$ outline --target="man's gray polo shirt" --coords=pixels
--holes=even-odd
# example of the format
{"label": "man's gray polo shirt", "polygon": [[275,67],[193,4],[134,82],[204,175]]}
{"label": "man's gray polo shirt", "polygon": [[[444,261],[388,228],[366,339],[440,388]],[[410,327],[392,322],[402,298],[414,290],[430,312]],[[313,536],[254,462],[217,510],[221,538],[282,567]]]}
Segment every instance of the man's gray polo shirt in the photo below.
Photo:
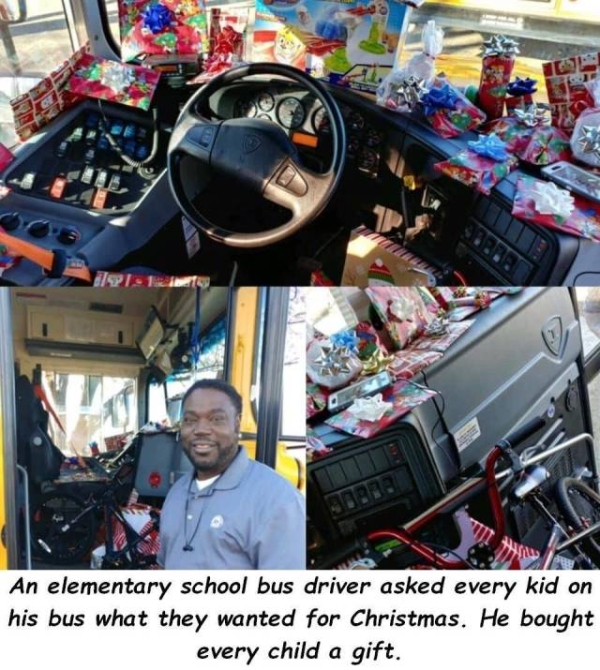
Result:
{"label": "man's gray polo shirt", "polygon": [[[170,489],[161,512],[160,531],[161,546],[157,561],[167,569],[305,569],[305,535],[306,520],[304,497],[271,468],[248,458],[245,449],[241,448],[227,470],[210,486],[200,492],[193,480],[194,473],[181,477]],[[185,544],[193,545],[193,551],[183,551]],[[188,517],[186,522],[186,500],[188,500]]]}

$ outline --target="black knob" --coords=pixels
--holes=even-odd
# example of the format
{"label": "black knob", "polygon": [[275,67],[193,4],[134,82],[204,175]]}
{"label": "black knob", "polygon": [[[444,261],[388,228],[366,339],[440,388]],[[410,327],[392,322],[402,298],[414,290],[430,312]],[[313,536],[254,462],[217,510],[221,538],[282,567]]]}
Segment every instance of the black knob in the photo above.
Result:
{"label": "black knob", "polygon": [[0,224],[6,231],[10,231],[14,230],[19,227],[22,222],[20,215],[16,212],[9,212],[11,213],[6,213],[0,216]]}
{"label": "black knob", "polygon": [[72,226],[66,226],[61,228],[58,234],[58,240],[61,244],[70,245],[75,243],[80,237],[78,229]]}
{"label": "black knob", "polygon": [[48,235],[50,231],[50,223],[46,220],[40,220],[42,219],[33,221],[29,224],[28,231],[31,236],[38,238],[44,237]]}

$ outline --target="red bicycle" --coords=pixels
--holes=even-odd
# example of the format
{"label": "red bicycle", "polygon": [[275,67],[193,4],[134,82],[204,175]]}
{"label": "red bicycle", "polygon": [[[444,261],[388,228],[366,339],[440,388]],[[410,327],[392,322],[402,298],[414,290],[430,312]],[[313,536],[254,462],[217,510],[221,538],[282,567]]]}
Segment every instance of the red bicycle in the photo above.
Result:
{"label": "red bicycle", "polygon": [[[593,437],[586,432],[547,449],[542,445],[536,445],[519,455],[512,449],[530,438],[546,424],[542,418],[536,418],[511,434],[494,446],[486,460],[484,472],[481,476],[470,478],[416,518],[398,528],[383,528],[367,533],[368,548],[367,559],[379,554],[373,549],[384,541],[395,540],[419,557],[429,567],[439,569],[487,569],[492,567],[496,557],[496,551],[507,536],[500,482],[511,475],[509,498],[511,504],[521,506],[529,505],[545,520],[549,532],[537,559],[528,565],[528,569],[547,569],[554,566],[556,556],[568,556],[574,568],[591,569],[600,568],[600,495],[580,479],[569,477],[560,478],[551,493],[546,492],[543,486],[552,475],[541,462],[584,441],[593,444]],[[442,515],[452,514],[486,490],[493,519],[492,535],[485,541],[480,541],[469,548],[464,557],[430,544],[419,538],[418,533]],[[508,467],[497,473],[498,462],[504,457],[508,462]]]}

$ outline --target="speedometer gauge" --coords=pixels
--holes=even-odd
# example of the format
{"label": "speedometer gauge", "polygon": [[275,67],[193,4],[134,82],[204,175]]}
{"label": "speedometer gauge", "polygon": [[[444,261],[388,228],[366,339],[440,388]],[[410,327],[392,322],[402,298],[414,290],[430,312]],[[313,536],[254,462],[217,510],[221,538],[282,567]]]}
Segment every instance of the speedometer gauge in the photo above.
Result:
{"label": "speedometer gauge", "polygon": [[331,130],[329,117],[324,107],[319,107],[314,113],[312,117],[312,123],[313,129],[315,133],[329,134]]}
{"label": "speedometer gauge", "polygon": [[299,99],[291,97],[287,97],[280,102],[277,111],[277,119],[282,126],[289,129],[293,129],[301,127],[305,119],[305,111],[301,101]]}
{"label": "speedometer gauge", "polygon": [[260,94],[257,98],[257,104],[260,110],[264,112],[269,112],[273,109],[275,105],[275,101],[273,96],[269,92],[265,92]]}

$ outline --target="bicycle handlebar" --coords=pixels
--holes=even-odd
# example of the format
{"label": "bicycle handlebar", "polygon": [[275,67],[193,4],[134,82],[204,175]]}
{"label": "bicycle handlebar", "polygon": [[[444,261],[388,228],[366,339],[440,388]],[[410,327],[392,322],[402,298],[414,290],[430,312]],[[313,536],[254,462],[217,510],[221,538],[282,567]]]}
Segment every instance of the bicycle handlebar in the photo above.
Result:
{"label": "bicycle handlebar", "polygon": [[512,448],[531,437],[537,432],[545,426],[545,420],[541,417],[536,417],[529,421],[505,437],[500,443],[500,445],[508,443]]}

